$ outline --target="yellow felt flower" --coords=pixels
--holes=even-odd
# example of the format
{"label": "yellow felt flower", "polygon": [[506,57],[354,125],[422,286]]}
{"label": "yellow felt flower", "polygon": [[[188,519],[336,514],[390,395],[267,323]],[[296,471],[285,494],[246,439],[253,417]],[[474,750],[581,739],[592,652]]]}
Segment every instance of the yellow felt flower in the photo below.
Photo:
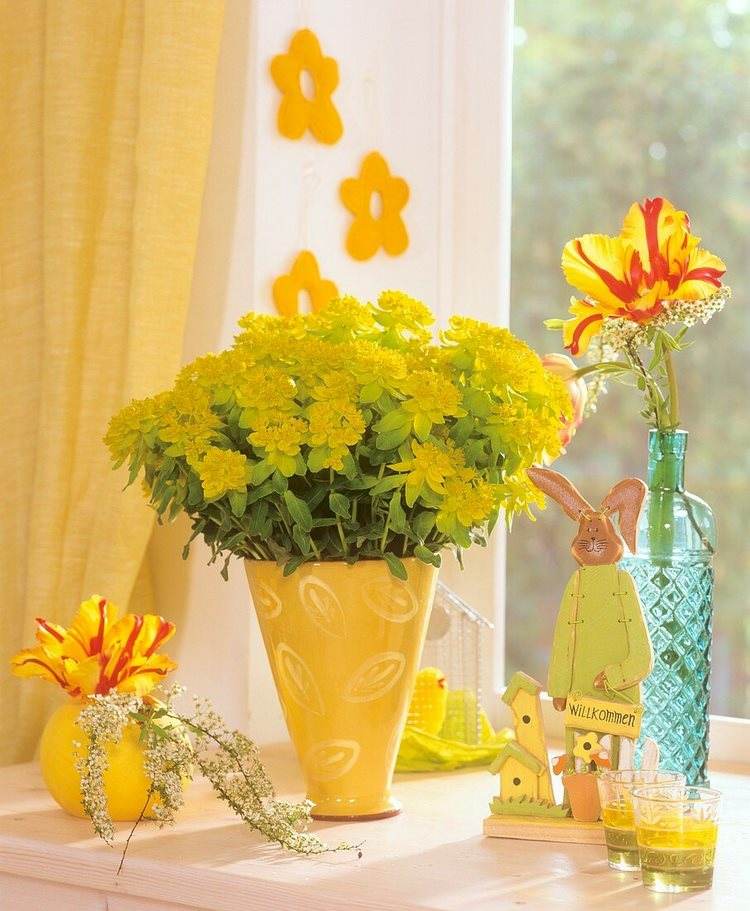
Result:
{"label": "yellow felt flower", "polygon": [[207,501],[217,499],[230,491],[245,491],[249,478],[249,463],[245,455],[237,451],[220,449],[216,447],[210,447],[206,452],[201,461],[194,465],[202,484],[204,497]]}
{"label": "yellow felt flower", "polygon": [[721,259],[699,248],[700,239],[690,233],[690,223],[687,213],[678,210],[666,199],[657,197],[633,204],[625,217],[620,235],[616,237],[588,234],[567,242],[562,255],[562,268],[568,282],[586,295],[584,300],[572,299],[570,310],[573,318],[565,322],[563,328],[564,344],[574,356],[585,353],[592,338],[601,331],[604,320],[609,317],[621,317],[640,323],[646,323],[662,312],[664,301],[704,299],[720,288],[725,266]]}
{"label": "yellow felt flower", "polygon": [[260,450],[267,464],[278,470],[286,477],[291,477],[295,472],[297,464],[297,456],[300,452],[302,444],[306,437],[307,426],[305,422],[298,418],[291,417],[268,423],[249,435],[248,440],[252,446]]}
{"label": "yellow felt flower", "polygon": [[584,734],[576,735],[573,755],[588,764],[602,752],[603,748],[600,744],[596,733],[592,732],[588,732]]}
{"label": "yellow felt flower", "polygon": [[[346,237],[346,249],[353,258],[360,261],[369,259],[381,248],[391,256],[399,255],[405,251],[408,245],[408,235],[400,213],[409,199],[409,187],[404,179],[392,176],[388,165],[383,156],[374,151],[367,155],[363,161],[359,177],[345,179],[340,185],[340,197],[344,205],[354,217]],[[373,196],[379,201],[380,211],[373,212]]]}
{"label": "yellow felt flower", "polygon": [[278,277],[274,282],[272,291],[275,307],[280,315],[289,317],[299,313],[299,294],[304,291],[308,293],[313,313],[319,311],[339,294],[334,282],[321,277],[317,261],[312,251],[304,250],[296,258],[289,273]]}
{"label": "yellow felt flower", "polygon": [[20,651],[11,661],[12,672],[18,677],[39,677],[57,684],[73,697],[95,694],[105,694],[113,690],[144,695],[154,688],[177,664],[156,650],[174,634],[175,626],[160,616],[128,614],[119,619],[119,608],[104,598],[94,595],[81,604],[69,629],[37,617],[37,647]]}
{"label": "yellow felt flower", "polygon": [[[274,56],[269,69],[273,79],[283,96],[278,109],[277,122],[279,133],[289,139],[298,140],[308,130],[320,143],[333,144],[339,140],[343,132],[341,119],[331,97],[339,82],[338,65],[334,58],[323,56],[317,36],[308,29],[301,29],[292,37],[287,54]],[[312,97],[307,97],[302,85],[303,72],[308,74],[313,86]]]}

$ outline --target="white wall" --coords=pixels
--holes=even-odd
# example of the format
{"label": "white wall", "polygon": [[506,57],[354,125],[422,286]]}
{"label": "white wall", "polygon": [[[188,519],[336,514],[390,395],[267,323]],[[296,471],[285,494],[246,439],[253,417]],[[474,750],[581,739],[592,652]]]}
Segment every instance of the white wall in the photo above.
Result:
{"label": "white wall", "polygon": [[[454,310],[498,322],[506,321],[508,288],[510,31],[513,5],[505,0],[301,0],[228,0],[217,93],[214,135],[184,354],[185,360],[230,344],[236,319],[249,309],[272,313],[271,285],[304,247],[314,251],[324,276],[335,281],[340,291],[369,299],[385,288],[401,288],[429,304],[443,321]],[[182,619],[178,643],[179,678],[191,688],[209,695],[234,724],[245,727],[262,743],[282,738],[285,732],[239,562],[233,564],[229,584],[222,581],[216,568],[205,566],[206,550],[198,541],[187,564],[179,560],[186,523],[156,530],[150,554],[160,612]],[[344,135],[336,146],[322,146],[309,137],[292,142],[277,135],[275,121],[279,95],[267,71],[271,57],[286,50],[293,32],[306,26],[317,33],[325,54],[338,59],[341,83],[333,96],[344,124]],[[337,198],[341,179],[357,175],[363,154],[378,149],[412,190],[404,213],[411,244],[403,256],[392,258],[381,252],[365,264],[349,259],[342,245],[350,217]],[[472,554],[464,574],[447,567],[443,576],[490,617],[503,600],[503,541],[500,535],[492,552]],[[487,686],[492,666],[500,674],[501,652],[488,664]]]}

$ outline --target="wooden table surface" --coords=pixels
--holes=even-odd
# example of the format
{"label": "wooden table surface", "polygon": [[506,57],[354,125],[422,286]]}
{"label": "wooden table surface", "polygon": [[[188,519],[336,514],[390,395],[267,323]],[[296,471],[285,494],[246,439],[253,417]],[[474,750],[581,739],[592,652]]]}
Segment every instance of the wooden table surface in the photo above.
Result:
{"label": "wooden table surface", "polygon": [[[738,766],[714,769],[711,782],[725,793],[714,887],[710,892],[677,896],[655,895],[644,890],[636,876],[608,870],[603,848],[547,844],[485,838],[479,833],[497,780],[484,771],[397,777],[395,789],[406,811],[397,818],[364,824],[316,824],[315,828],[330,841],[364,841],[362,858],[340,854],[311,859],[292,857],[266,845],[232,816],[201,783],[193,785],[177,826],[160,830],[152,823],[143,824],[134,838],[122,874],[114,876],[127,826],[119,826],[118,845],[111,849],[92,836],[88,821],[72,819],[57,808],[45,791],[36,765],[0,768],[0,910],[5,911],[276,911],[291,909],[302,911],[489,911],[574,908],[579,909],[646,909],[679,906],[680,911],[750,909],[750,770]],[[300,775],[288,745],[262,751],[281,795],[299,797]]]}

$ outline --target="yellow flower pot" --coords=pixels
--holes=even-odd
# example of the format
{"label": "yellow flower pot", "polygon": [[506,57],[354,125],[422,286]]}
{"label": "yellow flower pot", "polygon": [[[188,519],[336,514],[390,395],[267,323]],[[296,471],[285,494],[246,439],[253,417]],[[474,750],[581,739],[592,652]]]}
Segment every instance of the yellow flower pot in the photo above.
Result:
{"label": "yellow flower pot", "polygon": [[391,796],[390,787],[399,744],[418,667],[437,578],[437,569],[414,559],[404,559],[409,578],[405,583],[392,576],[384,560],[364,560],[352,565],[341,562],[306,563],[286,578],[274,562],[246,560],[249,584],[287,725],[305,776],[308,798],[314,803],[313,816],[318,819],[368,819],[388,817],[400,812],[400,804]]}
{"label": "yellow flower pot", "polygon": [[[84,754],[88,738],[77,724],[78,715],[85,705],[85,701],[71,699],[56,710],[47,723],[43,732],[40,747],[40,763],[44,781],[52,797],[65,811],[74,816],[85,817],[81,799],[81,779],[76,767],[77,756]],[[144,770],[142,749],[139,742],[140,728],[134,723],[124,729],[121,741],[107,747],[108,768],[104,775],[105,790],[111,818],[116,821],[135,821],[140,815],[147,798],[149,782]],[[152,818],[151,803],[145,814],[146,818]],[[76,741],[83,746],[76,749]]]}

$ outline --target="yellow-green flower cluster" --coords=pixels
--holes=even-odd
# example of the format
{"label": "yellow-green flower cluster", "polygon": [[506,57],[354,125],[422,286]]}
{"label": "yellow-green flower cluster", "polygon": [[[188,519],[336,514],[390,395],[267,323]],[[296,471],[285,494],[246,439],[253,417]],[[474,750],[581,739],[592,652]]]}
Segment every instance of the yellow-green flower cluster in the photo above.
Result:
{"label": "yellow-green flower cluster", "polygon": [[396,574],[405,572],[399,558],[410,555],[437,564],[442,547],[463,548],[483,539],[502,508],[509,518],[538,501],[537,489],[526,481],[525,467],[560,454],[560,420],[571,412],[565,384],[545,370],[537,354],[507,330],[457,316],[434,342],[430,309],[399,291],[386,291],[373,304],[342,297],[315,314],[284,319],[251,313],[240,320],[240,332],[229,350],[197,359],[181,371],[173,389],[127,406],[112,419],[106,438],[115,466],[128,460],[132,482],[142,470],[152,506],[171,517],[183,509],[191,517],[195,533],[203,535],[216,555],[281,560],[289,572],[308,559],[386,558]]}

